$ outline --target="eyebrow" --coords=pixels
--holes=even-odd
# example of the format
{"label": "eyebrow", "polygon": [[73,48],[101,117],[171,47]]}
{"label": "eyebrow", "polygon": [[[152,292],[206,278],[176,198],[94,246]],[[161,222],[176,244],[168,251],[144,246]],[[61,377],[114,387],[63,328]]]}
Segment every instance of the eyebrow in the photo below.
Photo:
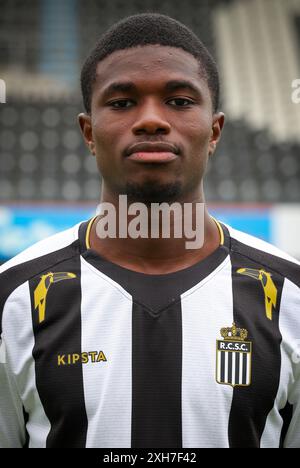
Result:
{"label": "eyebrow", "polygon": [[[199,97],[203,96],[202,95],[201,90],[191,82],[187,80],[172,80],[165,83],[164,90],[169,92],[176,91],[179,89],[187,89],[189,90]],[[104,99],[111,94],[115,92],[129,92],[138,91],[136,86],[133,82],[129,81],[127,82],[114,82],[109,85],[104,89],[102,95]]]}

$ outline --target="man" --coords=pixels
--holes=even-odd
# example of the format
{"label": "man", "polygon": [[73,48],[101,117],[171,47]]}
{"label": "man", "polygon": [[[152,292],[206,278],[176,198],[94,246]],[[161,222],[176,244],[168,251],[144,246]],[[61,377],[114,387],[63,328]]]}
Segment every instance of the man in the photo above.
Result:
{"label": "man", "polygon": [[[164,238],[159,220],[160,236],[101,236],[99,226],[104,212],[91,220],[39,243],[2,266],[0,303],[2,348],[0,411],[0,445],[39,447],[139,447],[149,448],[214,447],[300,447],[300,374],[295,347],[300,335],[300,263],[268,244],[213,220],[205,207],[202,224],[204,243],[196,248],[186,249],[187,235],[175,236],[177,214],[171,215],[171,236]],[[132,219],[133,211],[120,218],[119,197],[126,195],[129,201],[142,203],[148,208],[154,203],[175,203],[192,206],[192,224],[197,221],[197,207],[204,203],[203,179],[208,159],[214,153],[224,122],[224,115],[218,111],[218,75],[214,61],[198,38],[185,26],[166,16],[155,14],[141,14],[124,19],[105,33],[90,54],[82,70],[82,91],[86,111],[78,117],[85,141],[96,159],[102,178],[101,203],[115,207],[118,227]]]}

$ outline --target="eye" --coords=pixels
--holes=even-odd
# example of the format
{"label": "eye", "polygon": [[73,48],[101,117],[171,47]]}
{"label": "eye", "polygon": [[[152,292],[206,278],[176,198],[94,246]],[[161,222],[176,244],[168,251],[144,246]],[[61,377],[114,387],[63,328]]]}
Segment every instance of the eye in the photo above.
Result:
{"label": "eye", "polygon": [[[174,98],[168,101],[168,103],[176,102],[175,103],[175,107],[186,107],[194,104],[195,103],[191,100],[186,98]],[[172,106],[174,105],[173,103]]]}
{"label": "eye", "polygon": [[109,106],[115,109],[123,109],[131,107],[132,103],[132,101],[128,99],[121,99],[123,100],[118,100],[108,103]]}

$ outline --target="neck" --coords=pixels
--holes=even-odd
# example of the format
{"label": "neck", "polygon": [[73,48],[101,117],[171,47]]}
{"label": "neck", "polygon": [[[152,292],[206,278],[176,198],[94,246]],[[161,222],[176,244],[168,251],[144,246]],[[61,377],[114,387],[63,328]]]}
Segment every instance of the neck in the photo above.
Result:
{"label": "neck", "polygon": [[[104,258],[125,268],[148,274],[164,274],[174,272],[188,267],[202,260],[216,250],[220,244],[220,233],[217,225],[208,213],[202,192],[196,196],[190,196],[176,202],[176,209],[170,211],[170,217],[156,217],[154,207],[144,207],[142,212],[139,208],[134,214],[126,209],[131,206],[126,197],[113,197],[103,194],[101,198],[101,206],[107,210],[93,220],[89,236],[89,246]],[[111,232],[108,237],[103,238],[103,230]]]}

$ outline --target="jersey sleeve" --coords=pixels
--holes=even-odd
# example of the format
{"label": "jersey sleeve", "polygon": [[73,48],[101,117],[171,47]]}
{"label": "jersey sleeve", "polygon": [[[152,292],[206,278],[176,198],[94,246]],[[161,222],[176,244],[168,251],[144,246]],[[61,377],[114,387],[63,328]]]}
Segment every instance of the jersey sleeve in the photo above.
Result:
{"label": "jersey sleeve", "polygon": [[284,448],[300,448],[300,339],[297,347],[294,351],[292,358],[294,360],[295,370],[294,378],[293,387],[292,391],[289,396],[289,403],[293,406],[293,411],[291,421],[284,442]]}
{"label": "jersey sleeve", "polygon": [[288,289],[291,298],[290,309],[290,318],[288,338],[289,350],[289,354],[292,370],[290,380],[291,383],[288,396],[288,402],[292,407],[292,414],[288,429],[283,445],[286,448],[300,448],[300,288],[290,283]]}
{"label": "jersey sleeve", "polygon": [[25,423],[23,413],[23,408],[21,400],[18,395],[18,393],[14,379],[10,371],[9,366],[6,361],[5,342],[0,340],[0,448],[20,448],[24,446],[26,438],[25,437]]}

